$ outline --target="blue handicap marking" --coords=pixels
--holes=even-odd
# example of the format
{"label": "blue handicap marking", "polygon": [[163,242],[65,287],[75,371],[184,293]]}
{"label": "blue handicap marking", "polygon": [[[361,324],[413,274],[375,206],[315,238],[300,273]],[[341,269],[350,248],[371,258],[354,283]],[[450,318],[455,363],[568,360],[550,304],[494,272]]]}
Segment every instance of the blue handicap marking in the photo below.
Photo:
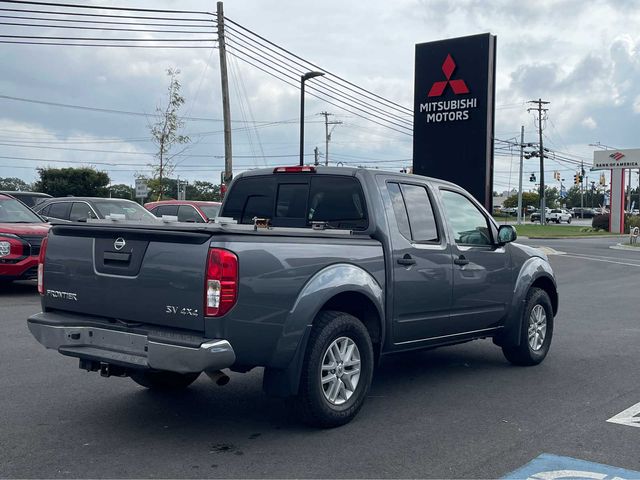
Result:
{"label": "blue handicap marking", "polygon": [[548,454],[542,454],[534,459],[530,462],[517,470],[510,473],[502,478],[507,479],[552,480],[575,480],[579,479],[602,480],[640,480],[640,472],[629,470],[607,465],[580,460],[569,457],[565,457]]}

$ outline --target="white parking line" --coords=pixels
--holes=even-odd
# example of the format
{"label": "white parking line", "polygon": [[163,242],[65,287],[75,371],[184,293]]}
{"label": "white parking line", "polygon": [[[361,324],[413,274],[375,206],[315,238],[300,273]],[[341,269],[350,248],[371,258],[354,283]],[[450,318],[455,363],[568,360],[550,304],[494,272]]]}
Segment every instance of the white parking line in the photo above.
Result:
{"label": "white parking line", "polygon": [[584,255],[576,254],[565,253],[561,256],[566,258],[566,257],[578,259],[595,261],[600,262],[629,266],[640,267],[640,263],[633,263],[617,261],[609,260],[602,258],[598,258]]}

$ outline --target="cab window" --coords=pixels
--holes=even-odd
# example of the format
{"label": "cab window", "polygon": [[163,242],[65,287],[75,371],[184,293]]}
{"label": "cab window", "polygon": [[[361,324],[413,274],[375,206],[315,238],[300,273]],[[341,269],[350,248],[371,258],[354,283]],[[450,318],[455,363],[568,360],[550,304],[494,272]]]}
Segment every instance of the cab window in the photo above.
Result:
{"label": "cab window", "polygon": [[462,245],[492,245],[492,240],[491,231],[488,220],[485,216],[470,199],[460,193],[448,190],[441,190],[441,193],[446,217],[453,232],[455,243]]}

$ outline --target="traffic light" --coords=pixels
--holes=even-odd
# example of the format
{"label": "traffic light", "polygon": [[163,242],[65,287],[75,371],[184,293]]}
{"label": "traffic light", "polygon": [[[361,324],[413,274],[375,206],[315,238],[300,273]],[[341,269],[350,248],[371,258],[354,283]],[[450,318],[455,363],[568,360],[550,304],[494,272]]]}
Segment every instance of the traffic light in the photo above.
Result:
{"label": "traffic light", "polygon": [[580,183],[581,179],[580,180],[580,176],[579,174],[575,174],[574,177],[574,184],[577,185]]}
{"label": "traffic light", "polygon": [[535,182],[536,181],[536,177],[534,173],[531,173],[529,181],[531,182]]}

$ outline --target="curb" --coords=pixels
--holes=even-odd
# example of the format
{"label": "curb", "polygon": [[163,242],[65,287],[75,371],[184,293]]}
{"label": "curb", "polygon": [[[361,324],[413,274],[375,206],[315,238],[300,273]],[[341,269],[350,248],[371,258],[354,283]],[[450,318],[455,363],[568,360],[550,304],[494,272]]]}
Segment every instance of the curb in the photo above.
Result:
{"label": "curb", "polygon": [[640,247],[633,247],[625,245],[618,243],[617,245],[613,245],[609,246],[610,249],[619,250],[633,251],[640,252]]}

